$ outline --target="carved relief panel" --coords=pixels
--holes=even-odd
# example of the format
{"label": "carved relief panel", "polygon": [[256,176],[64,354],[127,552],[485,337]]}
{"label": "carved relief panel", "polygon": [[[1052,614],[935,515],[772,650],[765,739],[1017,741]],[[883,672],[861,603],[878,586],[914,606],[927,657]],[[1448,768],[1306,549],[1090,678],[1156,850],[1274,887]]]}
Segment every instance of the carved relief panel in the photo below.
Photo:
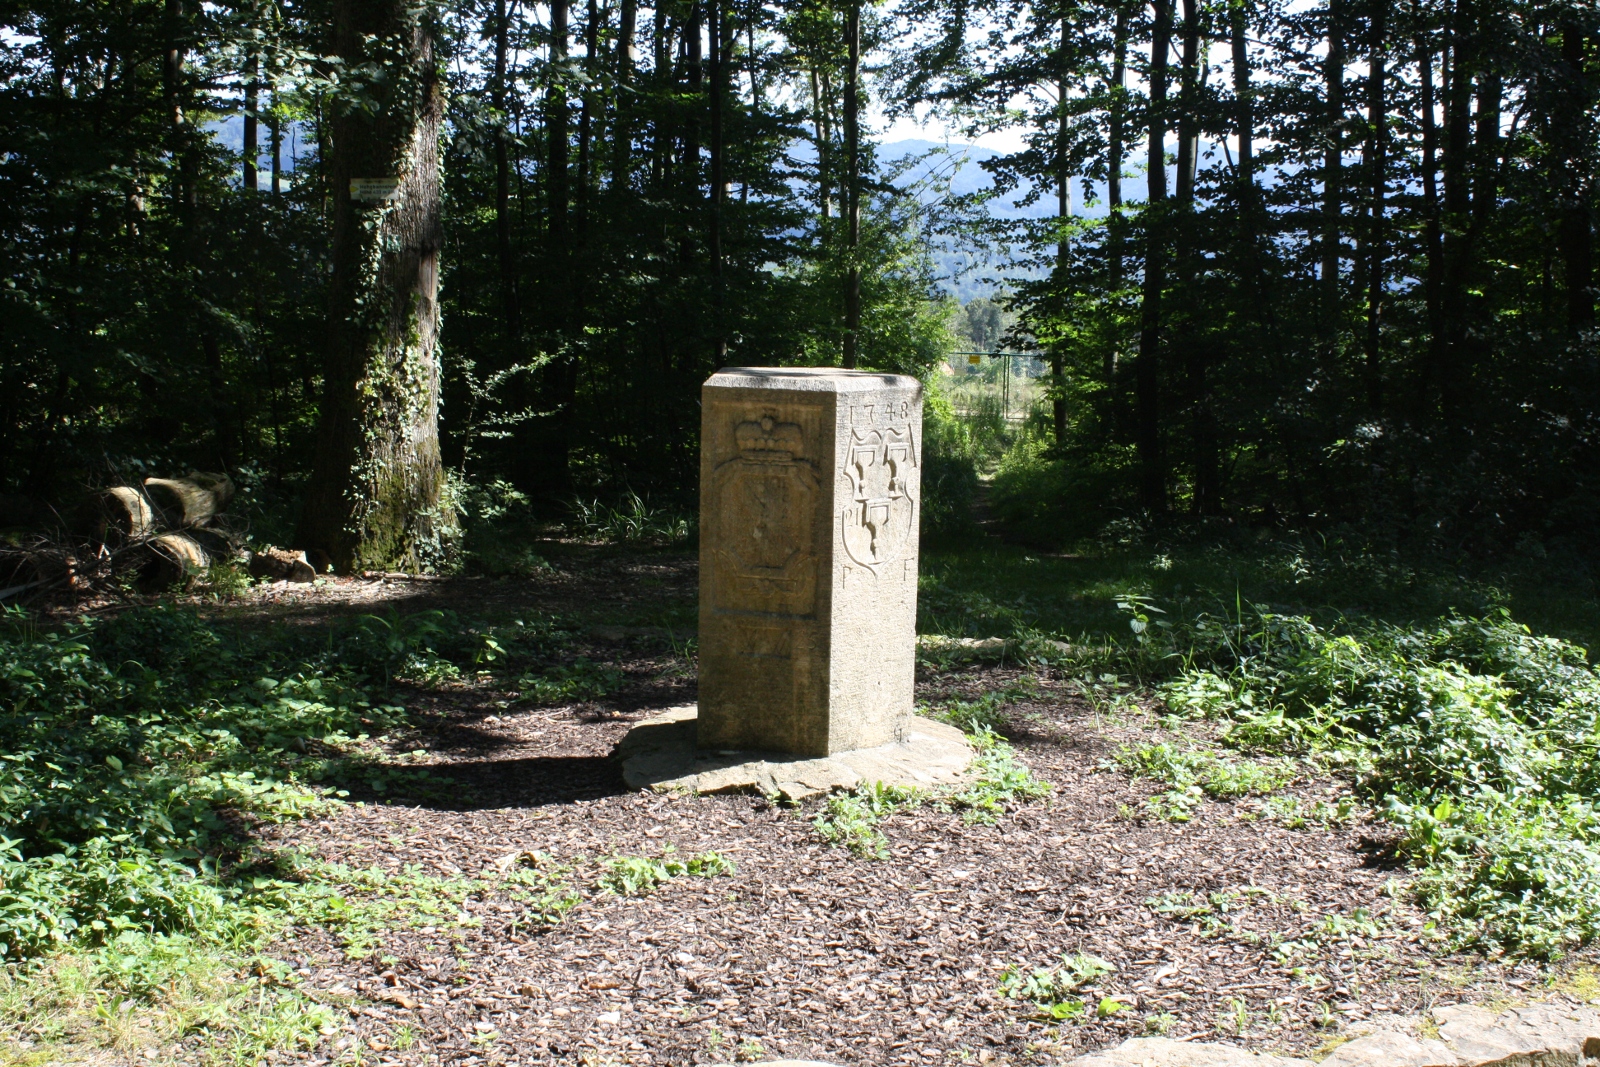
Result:
{"label": "carved relief panel", "polygon": [[839,523],[842,543],[851,561],[878,574],[883,565],[906,560],[919,520],[917,504],[919,458],[908,401],[853,404],[850,412],[848,441],[841,455],[842,472],[850,490],[846,499],[840,500]]}
{"label": "carved relief panel", "polygon": [[719,464],[712,475],[713,497],[719,505],[713,519],[716,529],[704,532],[715,546],[720,570],[716,602],[721,609],[791,616],[810,614],[815,606],[817,561],[814,518],[822,489],[815,465],[803,457],[806,452],[803,427],[770,409],[753,418],[737,418],[732,432],[738,455]]}

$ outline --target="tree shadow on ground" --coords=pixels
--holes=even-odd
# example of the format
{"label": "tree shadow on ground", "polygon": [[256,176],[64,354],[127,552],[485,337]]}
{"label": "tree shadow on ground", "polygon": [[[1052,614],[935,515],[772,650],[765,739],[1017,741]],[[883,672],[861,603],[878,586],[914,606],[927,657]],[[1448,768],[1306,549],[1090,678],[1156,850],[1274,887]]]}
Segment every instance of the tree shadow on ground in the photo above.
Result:
{"label": "tree shadow on ground", "polygon": [[422,782],[397,783],[382,793],[351,787],[352,798],[373,804],[415,807],[438,811],[471,811],[569,804],[627,793],[618,764],[607,756],[553,756],[503,759],[462,760],[429,769],[432,775]]}

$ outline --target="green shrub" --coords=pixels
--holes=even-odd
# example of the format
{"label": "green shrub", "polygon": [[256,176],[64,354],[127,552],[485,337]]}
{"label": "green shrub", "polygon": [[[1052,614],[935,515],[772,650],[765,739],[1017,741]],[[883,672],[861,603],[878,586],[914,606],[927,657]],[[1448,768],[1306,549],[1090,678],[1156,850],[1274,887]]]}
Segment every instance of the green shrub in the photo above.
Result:
{"label": "green shrub", "polygon": [[[1363,769],[1360,788],[1402,833],[1401,850],[1423,868],[1416,884],[1421,897],[1457,941],[1551,957],[1600,936],[1600,768],[1600,682],[1582,649],[1555,638],[1535,636],[1501,612],[1484,618],[1451,617],[1424,628],[1350,620],[1337,630],[1316,626],[1310,619],[1258,610],[1229,617],[1202,615],[1161,637],[1191,665],[1161,690],[1178,709],[1227,721],[1222,740],[1239,747],[1302,751],[1343,747]],[[1213,757],[1149,747],[1118,756],[1133,771],[1177,783],[1192,782],[1220,795],[1266,791]]]}
{"label": "green shrub", "polygon": [[848,848],[855,855],[877,859],[887,858],[889,843],[878,826],[887,817],[897,811],[920,804],[924,797],[918,791],[889,785],[879,782],[871,782],[845,793],[835,794],[829,797],[822,812],[813,819],[813,827],[826,844]]}
{"label": "green shrub", "polygon": [[[1072,994],[1117,970],[1115,965],[1101,958],[1079,952],[1069,956],[1064,954],[1058,966],[1025,971],[1014,966],[1007,968],[1001,975],[998,991],[1004,997],[1034,1002],[1048,1016],[1062,1020],[1082,1017],[1089,1010],[1082,1001],[1072,998]],[[1096,1014],[1102,1018],[1122,1010],[1123,1005],[1106,997],[1099,1004]]]}
{"label": "green shrub", "polygon": [[935,377],[929,381],[924,401],[921,479],[920,536],[929,543],[959,542],[973,538],[978,531],[974,515],[974,506],[979,484],[979,468],[982,462],[981,449],[970,426],[957,416]]}
{"label": "green shrub", "polygon": [[1297,772],[1293,765],[1282,761],[1271,763],[1227,760],[1201,749],[1181,749],[1169,742],[1121,747],[1113,758],[1116,763],[1135,776],[1149,778],[1177,787],[1180,791],[1195,787],[1209,795],[1221,799],[1234,799],[1245,796],[1269,794],[1292,781]]}
{"label": "green shrub", "polygon": [[973,733],[972,740],[976,753],[971,770],[972,780],[966,787],[949,797],[946,802],[951,808],[962,812],[966,821],[974,823],[994,823],[1008,808],[1019,800],[1037,799],[1049,794],[1051,786],[1035,777],[1030,770],[1016,759],[1014,750],[997,734],[985,728]]}
{"label": "green shrub", "polygon": [[234,632],[214,628],[193,611],[164,607],[129,611],[109,620],[76,622],[52,631],[33,626],[18,612],[6,612],[0,631],[0,949],[9,961],[78,943],[97,944],[131,931],[221,936],[231,923],[246,922],[237,886],[217,875],[216,856],[236,845],[229,821],[241,816],[270,821],[296,817],[324,803],[321,782],[333,773],[359,772],[358,738],[404,721],[402,710],[378,702],[371,691],[420,654],[464,640],[445,615],[366,617],[329,632]]}

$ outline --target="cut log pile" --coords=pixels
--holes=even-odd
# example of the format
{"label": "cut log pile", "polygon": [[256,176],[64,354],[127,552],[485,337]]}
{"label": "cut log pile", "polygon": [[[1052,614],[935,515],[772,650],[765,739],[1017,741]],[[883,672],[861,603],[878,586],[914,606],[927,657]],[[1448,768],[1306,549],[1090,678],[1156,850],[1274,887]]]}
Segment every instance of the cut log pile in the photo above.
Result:
{"label": "cut log pile", "polygon": [[249,574],[258,579],[310,582],[316,573],[303,554],[268,547],[252,554],[243,550],[241,532],[225,511],[235,492],[234,482],[225,474],[192,471],[179,478],[146,478],[141,484],[114,486],[92,494],[58,525],[63,528],[51,536],[39,536],[26,545],[0,548],[0,600],[30,596],[63,587],[79,593],[98,585],[133,588],[146,593],[187,588],[215,562],[248,562]]}

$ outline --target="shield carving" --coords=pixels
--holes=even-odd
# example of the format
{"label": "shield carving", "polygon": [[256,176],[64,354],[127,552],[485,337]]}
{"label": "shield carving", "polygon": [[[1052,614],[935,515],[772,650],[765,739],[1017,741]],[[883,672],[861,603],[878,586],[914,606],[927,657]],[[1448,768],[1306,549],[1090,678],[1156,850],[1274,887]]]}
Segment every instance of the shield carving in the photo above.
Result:
{"label": "shield carving", "polygon": [[813,609],[815,589],[815,551],[812,532],[819,484],[813,465],[795,456],[802,446],[800,425],[780,422],[770,415],[736,426],[739,455],[720,464],[715,473],[713,498],[719,503],[711,521],[717,528],[712,534],[723,574],[716,586],[718,606],[724,609],[782,615],[804,615]]}
{"label": "shield carving", "polygon": [[841,512],[841,535],[847,553],[856,562],[876,572],[881,564],[900,560],[917,521],[916,504],[912,494],[917,461],[909,428],[852,430],[843,468],[851,486],[851,500]]}

